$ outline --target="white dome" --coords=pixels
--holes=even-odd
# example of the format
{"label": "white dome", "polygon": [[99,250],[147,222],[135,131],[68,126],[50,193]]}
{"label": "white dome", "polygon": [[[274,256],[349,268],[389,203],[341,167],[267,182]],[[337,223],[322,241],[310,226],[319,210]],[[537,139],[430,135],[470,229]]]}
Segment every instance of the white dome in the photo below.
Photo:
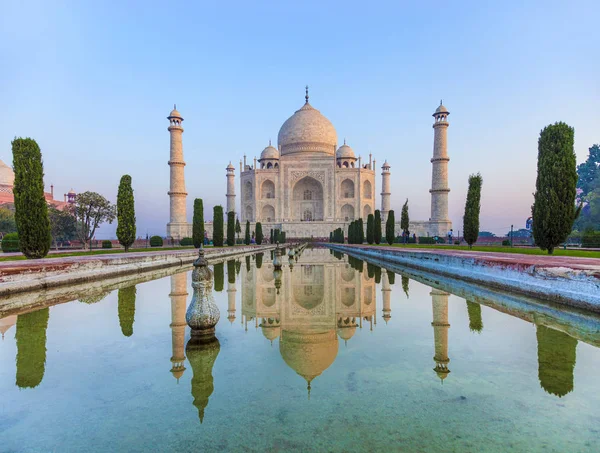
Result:
{"label": "white dome", "polygon": [[289,119],[285,121],[280,130],[278,136],[278,141],[281,151],[281,155],[291,154],[298,152],[311,152],[324,153],[333,155],[335,151],[335,147],[337,143],[337,135],[334,127],[331,122],[316,109],[313,108],[307,101],[304,106],[293,114]]}
{"label": "white dome", "polygon": [[262,160],[271,159],[279,159],[279,151],[274,147],[270,145],[269,145],[262,151],[260,159]]}
{"label": "white dome", "polygon": [[443,113],[449,114],[449,112],[445,106],[440,102],[440,104],[436,110],[434,114],[434,117],[436,114]]}
{"label": "white dome", "polygon": [[336,158],[339,159],[356,159],[355,154],[352,148],[346,144],[345,143],[337,150],[336,154]]}
{"label": "white dome", "polygon": [[13,186],[15,177],[14,173],[11,167],[5,164],[4,162],[0,160],[0,185],[6,185]]}

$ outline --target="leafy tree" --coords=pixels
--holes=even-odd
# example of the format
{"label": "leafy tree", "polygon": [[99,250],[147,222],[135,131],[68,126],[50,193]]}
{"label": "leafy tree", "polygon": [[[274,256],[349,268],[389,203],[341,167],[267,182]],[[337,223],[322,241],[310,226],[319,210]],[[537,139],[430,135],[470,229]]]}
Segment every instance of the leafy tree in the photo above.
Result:
{"label": "leafy tree", "polygon": [[256,225],[256,244],[261,245],[263,241],[264,238],[262,230],[262,226],[261,222],[257,222]]}
{"label": "leafy tree", "polygon": [[395,235],[395,217],[394,210],[389,210],[388,215],[386,222],[386,241],[387,241],[390,246],[394,243]]}
{"label": "leafy tree", "polygon": [[17,350],[16,363],[16,385],[20,388],[33,388],[38,386],[42,381],[45,372],[46,350],[46,333],[49,317],[49,308],[45,308],[40,310],[19,315],[17,319],[15,337]]}
{"label": "leafy tree", "polygon": [[475,242],[476,242],[479,235],[479,225],[480,203],[482,180],[481,174],[477,173],[469,176],[468,183],[468,190],[465,207],[465,211],[463,219],[463,237],[469,246],[470,249]]}
{"label": "leafy tree", "polygon": [[246,223],[245,232],[245,236],[244,243],[247,245],[249,245],[251,241],[250,234],[250,223],[248,220]]}
{"label": "leafy tree", "polygon": [[373,244],[374,240],[374,218],[373,214],[369,214],[367,218],[367,232],[366,237],[367,241],[369,244]]}
{"label": "leafy tree", "polygon": [[17,232],[17,230],[14,212],[8,208],[0,207],[0,234],[4,234],[13,233]]}
{"label": "leafy tree", "polygon": [[133,334],[133,327],[135,315],[136,290],[136,286],[134,285],[129,287],[118,289],[118,313],[121,330],[124,336],[128,337]]}
{"label": "leafy tree", "polygon": [[409,233],[409,215],[408,200],[407,198],[402,208],[401,215],[401,225],[400,225],[402,230],[406,237]]}
{"label": "leafy tree", "polygon": [[89,242],[93,237],[99,225],[105,222],[111,223],[115,218],[116,213],[115,207],[108,200],[98,193],[89,191],[76,195],[75,202],[70,205],[68,209],[75,216],[77,223],[77,236],[86,249]]}
{"label": "leafy tree", "polygon": [[466,301],[469,320],[469,327],[472,332],[480,333],[483,329],[483,325],[481,313],[481,305],[474,302]]}
{"label": "leafy tree", "polygon": [[235,233],[236,231],[237,238],[239,241],[239,236],[241,233],[241,226],[239,220],[239,218],[236,218],[235,227]]}
{"label": "leafy tree", "polygon": [[220,205],[214,207],[213,212],[213,242],[214,246],[223,246],[224,241],[223,220],[223,209]]}
{"label": "leafy tree", "polygon": [[35,140],[28,138],[16,138],[12,141],[13,163],[15,177],[13,190],[15,210],[15,219],[20,241],[21,252],[29,259],[45,257],[49,251],[51,240],[50,224],[48,217],[48,210],[44,192],[42,155],[39,147]]}
{"label": "leafy tree", "polygon": [[497,236],[493,233],[488,231],[479,231],[478,236],[479,237],[484,238],[482,237],[490,238],[495,237]]}
{"label": "leafy tree", "polygon": [[192,234],[193,244],[195,248],[200,248],[204,241],[205,230],[204,223],[203,200],[199,198],[194,199],[193,221],[193,225]]}
{"label": "leafy tree", "polygon": [[589,154],[587,160],[577,166],[578,181],[577,182],[577,188],[581,190],[580,197],[585,200],[587,196],[593,190],[598,188],[598,181],[600,178],[600,145],[596,144],[589,148]]}
{"label": "leafy tree", "polygon": [[375,210],[374,219],[374,240],[375,244],[380,244],[382,239],[381,214],[380,210]]}
{"label": "leafy tree", "polygon": [[227,213],[227,245],[230,246],[234,246],[235,244],[235,215],[234,211],[231,211]]}
{"label": "leafy tree", "polygon": [[54,205],[48,206],[48,212],[51,229],[51,235],[56,248],[58,248],[58,242],[68,241],[76,237],[77,233],[77,225],[74,217],[68,210],[59,210]]}
{"label": "leafy tree", "polygon": [[136,222],[133,190],[131,184],[131,175],[123,175],[120,181],[117,198],[117,227],[116,234],[120,244],[124,247],[126,253],[136,238]]}
{"label": "leafy tree", "polygon": [[548,254],[552,254],[556,246],[564,242],[572,230],[573,224],[580,212],[582,206],[575,207],[577,178],[576,163],[576,157],[574,151],[574,129],[566,124],[560,122],[548,126],[541,131],[538,143],[538,170],[532,211],[533,223],[533,234],[536,244],[543,250],[547,250]]}

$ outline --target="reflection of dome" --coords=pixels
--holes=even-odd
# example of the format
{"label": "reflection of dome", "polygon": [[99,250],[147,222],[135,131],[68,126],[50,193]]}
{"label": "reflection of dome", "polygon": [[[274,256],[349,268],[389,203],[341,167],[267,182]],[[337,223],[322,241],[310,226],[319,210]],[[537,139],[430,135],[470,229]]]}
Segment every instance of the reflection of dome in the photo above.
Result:
{"label": "reflection of dome", "polygon": [[334,154],[337,141],[337,135],[334,127],[330,121],[310,105],[307,100],[304,106],[293,114],[289,119],[285,121],[280,130],[278,136],[278,143],[282,151],[281,155],[290,154],[296,152],[317,152],[329,154]]}
{"label": "reflection of dome", "polygon": [[0,159],[0,185],[6,185],[13,186],[14,184],[14,180],[15,176],[13,171],[11,167],[7,165],[2,161]]}
{"label": "reflection of dome", "polygon": [[341,340],[347,341],[353,337],[356,332],[356,325],[352,325],[354,326],[344,327],[338,327],[337,332]]}
{"label": "reflection of dome", "polygon": [[279,151],[274,147],[270,145],[269,145],[262,151],[260,159],[262,160],[265,159],[279,159]]}
{"label": "reflection of dome", "polygon": [[299,332],[284,330],[281,335],[280,348],[280,353],[286,364],[307,381],[310,388],[310,382],[328,368],[336,358],[338,350],[338,342],[336,332],[333,330],[325,332]]}
{"label": "reflection of dome", "polygon": [[272,342],[280,336],[281,330],[279,326],[280,325],[276,325],[272,326],[263,323],[262,325],[261,323],[261,329],[264,337],[270,341]]}
{"label": "reflection of dome", "polygon": [[355,154],[352,148],[345,143],[337,150],[336,154],[336,158],[341,159],[356,159]]}

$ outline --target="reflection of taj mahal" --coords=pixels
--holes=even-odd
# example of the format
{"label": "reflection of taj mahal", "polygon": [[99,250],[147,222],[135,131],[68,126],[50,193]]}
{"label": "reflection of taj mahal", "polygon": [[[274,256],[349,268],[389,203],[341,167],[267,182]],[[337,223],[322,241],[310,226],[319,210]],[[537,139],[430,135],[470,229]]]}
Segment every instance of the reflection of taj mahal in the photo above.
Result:
{"label": "reflection of taj mahal", "polygon": [[[376,162],[369,153],[368,160],[363,161],[344,140],[339,149],[337,133],[332,123],[310,104],[307,87],[304,105],[285,121],[279,130],[277,148],[270,143],[253,162],[247,162],[246,155],[240,163],[240,180],[241,194],[238,208],[236,204],[235,181],[235,167],[230,163],[226,169],[227,185],[226,200],[226,212],[234,211],[241,222],[250,221],[253,230],[256,222],[262,222],[264,232],[271,228],[284,230],[288,238],[327,238],[330,232],[339,227],[346,229],[350,221],[362,218],[365,224],[368,216],[377,209]],[[434,114],[434,147],[432,160],[431,215],[429,221],[411,221],[410,231],[420,235],[445,235],[451,226],[448,214],[448,189],[447,118],[449,112],[441,103]],[[171,200],[171,215],[167,230],[167,235],[177,239],[185,235],[191,236],[190,226],[187,222],[185,203],[187,193],[185,188],[182,140],[182,117],[175,108],[169,116],[171,140],[171,184],[169,193]],[[384,223],[390,209],[391,187],[390,165],[386,161],[381,168],[381,218]],[[397,214],[396,232],[401,231]],[[207,224],[207,230],[211,230],[213,224]]]}

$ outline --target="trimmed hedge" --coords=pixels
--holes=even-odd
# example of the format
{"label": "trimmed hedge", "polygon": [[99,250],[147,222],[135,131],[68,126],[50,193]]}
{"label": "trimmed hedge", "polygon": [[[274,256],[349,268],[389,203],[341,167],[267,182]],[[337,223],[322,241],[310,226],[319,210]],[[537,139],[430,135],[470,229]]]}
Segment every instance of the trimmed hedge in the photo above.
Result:
{"label": "trimmed hedge", "polygon": [[[582,247],[587,248],[600,248],[600,231],[588,231],[584,233],[582,239]],[[14,234],[16,233],[11,233]]]}
{"label": "trimmed hedge", "polygon": [[190,246],[194,245],[193,239],[189,237],[184,237],[179,242],[181,246]]}
{"label": "trimmed hedge", "polygon": [[1,243],[2,251],[6,253],[13,252],[20,252],[20,244],[19,240],[18,233],[7,233],[3,238]]}
{"label": "trimmed hedge", "polygon": [[435,238],[431,237],[420,237],[418,238],[419,244],[435,244]]}
{"label": "trimmed hedge", "polygon": [[105,249],[111,249],[112,247],[112,242],[109,240],[103,240],[102,243],[102,248]]}
{"label": "trimmed hedge", "polygon": [[159,236],[152,236],[150,239],[150,246],[153,247],[162,247],[163,245],[163,239]]}

